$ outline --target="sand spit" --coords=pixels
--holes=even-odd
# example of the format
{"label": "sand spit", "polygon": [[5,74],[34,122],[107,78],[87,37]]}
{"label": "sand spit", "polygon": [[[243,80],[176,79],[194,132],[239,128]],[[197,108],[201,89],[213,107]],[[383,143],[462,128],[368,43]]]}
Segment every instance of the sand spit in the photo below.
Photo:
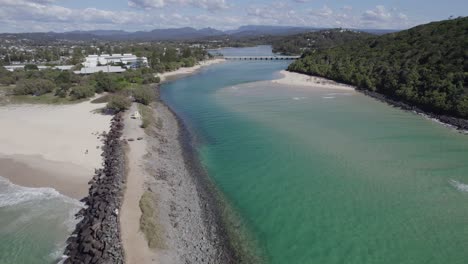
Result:
{"label": "sand spit", "polygon": [[126,139],[134,139],[134,141],[128,141],[128,147],[126,152],[127,160],[127,179],[123,202],[120,217],[120,222],[122,234],[122,241],[125,252],[126,263],[161,263],[157,260],[155,252],[150,250],[144,235],[140,229],[140,219],[142,215],[139,205],[140,200],[145,190],[145,184],[148,174],[145,169],[146,163],[144,156],[147,152],[147,144],[146,139],[142,140],[135,140],[141,137],[146,138],[144,130],[140,127],[142,122],[141,119],[132,119],[131,114],[138,110],[135,103],[130,109],[124,116],[124,126],[123,137]]}
{"label": "sand spit", "polygon": [[184,67],[174,71],[162,73],[157,75],[161,78],[161,83],[164,82],[170,81],[183,77],[190,75],[195,73],[202,68],[205,67],[215,64],[221,63],[226,61],[223,59],[211,59],[213,60],[208,60],[199,62],[199,64],[192,67]]}
{"label": "sand spit", "polygon": [[8,178],[13,183],[29,187],[52,187],[64,194],[76,198],[82,198],[87,194],[88,182],[92,177],[96,168],[100,168],[102,164],[101,150],[102,142],[102,132],[109,130],[111,116],[94,113],[96,109],[103,107],[103,105],[84,102],[79,104],[57,106],[49,105],[9,105],[0,107],[0,122],[1,126],[0,141],[1,148],[0,153],[0,176]]}
{"label": "sand spit", "polygon": [[279,79],[271,81],[278,84],[300,86],[309,87],[340,90],[353,91],[356,89],[354,87],[347,85],[338,83],[324,78],[312,76],[307,75],[293,72],[285,71],[287,70],[283,70],[279,73],[283,76]]}
{"label": "sand spit", "polygon": [[[146,132],[145,140],[129,142],[130,151],[129,160],[129,177],[134,177],[137,172],[146,174],[145,189],[154,196],[154,203],[157,214],[156,220],[161,228],[162,246],[151,250],[135,248],[140,240],[140,234],[131,236],[127,235],[123,232],[124,246],[128,261],[132,259],[147,260],[151,259],[151,263],[234,263],[225,243],[225,238],[220,235],[220,227],[213,209],[212,201],[208,198],[203,187],[197,179],[197,173],[192,164],[193,160],[189,160],[187,151],[183,146],[183,141],[187,139],[177,118],[163,102],[159,101],[153,105],[154,116],[153,125]],[[129,212],[131,219],[122,220],[122,229],[135,230],[136,215],[140,212]],[[133,196],[141,194],[142,188],[138,186],[128,194],[131,183],[129,178],[125,200],[130,199],[137,203]],[[139,144],[145,144],[146,141],[146,154],[144,158],[144,172],[140,167],[142,163],[135,160],[141,155],[142,148]],[[136,256],[136,252],[147,256]]]}

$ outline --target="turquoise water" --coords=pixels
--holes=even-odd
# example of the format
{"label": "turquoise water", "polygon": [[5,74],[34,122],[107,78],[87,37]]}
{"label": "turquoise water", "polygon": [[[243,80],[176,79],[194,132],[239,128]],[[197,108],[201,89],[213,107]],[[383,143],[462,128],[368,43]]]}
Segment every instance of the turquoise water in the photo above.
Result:
{"label": "turquoise water", "polygon": [[281,86],[266,81],[278,77],[277,72],[287,66],[287,62],[229,62],[204,69],[200,74],[166,84],[162,88],[163,99],[181,116],[195,135],[199,154],[210,176],[241,217],[270,263],[467,263],[468,257],[468,137],[420,116],[396,109],[354,92]]}
{"label": "turquoise water", "polygon": [[54,263],[62,257],[65,241],[73,229],[76,223],[74,215],[80,207],[80,203],[76,200],[63,196],[53,189],[49,188],[30,188],[18,186],[13,184],[4,178],[0,177],[0,264],[47,264]]}

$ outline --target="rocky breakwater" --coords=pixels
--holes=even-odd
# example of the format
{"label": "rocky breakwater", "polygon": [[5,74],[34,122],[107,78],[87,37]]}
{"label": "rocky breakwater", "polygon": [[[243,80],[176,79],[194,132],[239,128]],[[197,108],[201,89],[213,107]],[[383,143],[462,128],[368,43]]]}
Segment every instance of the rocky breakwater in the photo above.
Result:
{"label": "rocky breakwater", "polygon": [[378,100],[386,103],[390,105],[407,111],[411,111],[419,114],[424,115],[437,120],[445,124],[453,127],[461,131],[468,131],[468,120],[460,118],[444,115],[439,114],[423,110],[415,106],[413,106],[379,93],[365,90],[356,90],[366,95],[374,98]]}
{"label": "rocky breakwater", "polygon": [[93,178],[90,183],[89,195],[81,201],[85,203],[84,208],[78,212],[76,216],[83,219],[77,225],[75,230],[67,241],[68,244],[65,250],[66,259],[63,263],[79,263],[87,264],[106,263],[119,264],[125,261],[121,239],[121,235],[118,215],[122,202],[122,198],[125,179],[125,162],[124,141],[121,139],[123,127],[123,118],[120,113],[113,118],[111,126],[110,132],[104,136],[103,156],[104,160],[103,169],[97,169]]}

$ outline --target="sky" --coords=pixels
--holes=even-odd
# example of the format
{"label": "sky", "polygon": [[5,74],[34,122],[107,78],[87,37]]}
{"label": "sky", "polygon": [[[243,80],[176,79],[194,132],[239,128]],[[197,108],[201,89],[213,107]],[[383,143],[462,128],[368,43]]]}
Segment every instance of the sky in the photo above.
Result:
{"label": "sky", "polygon": [[404,29],[432,21],[444,20],[450,17],[468,16],[468,0],[384,0],[380,1],[368,0],[198,0],[62,0],[0,0],[0,32],[60,32],[78,30],[93,30],[100,29],[109,30],[146,31],[158,28],[167,28],[188,27],[201,28],[210,27],[222,30],[233,29],[243,25],[279,25],[292,26],[357,28],[366,29]]}

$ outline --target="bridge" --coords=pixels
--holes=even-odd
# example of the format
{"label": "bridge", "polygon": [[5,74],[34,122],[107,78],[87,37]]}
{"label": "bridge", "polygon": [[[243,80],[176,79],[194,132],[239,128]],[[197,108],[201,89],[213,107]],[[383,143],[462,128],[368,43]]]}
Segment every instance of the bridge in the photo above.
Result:
{"label": "bridge", "polygon": [[300,58],[300,56],[224,56],[224,59],[229,60],[294,60]]}

